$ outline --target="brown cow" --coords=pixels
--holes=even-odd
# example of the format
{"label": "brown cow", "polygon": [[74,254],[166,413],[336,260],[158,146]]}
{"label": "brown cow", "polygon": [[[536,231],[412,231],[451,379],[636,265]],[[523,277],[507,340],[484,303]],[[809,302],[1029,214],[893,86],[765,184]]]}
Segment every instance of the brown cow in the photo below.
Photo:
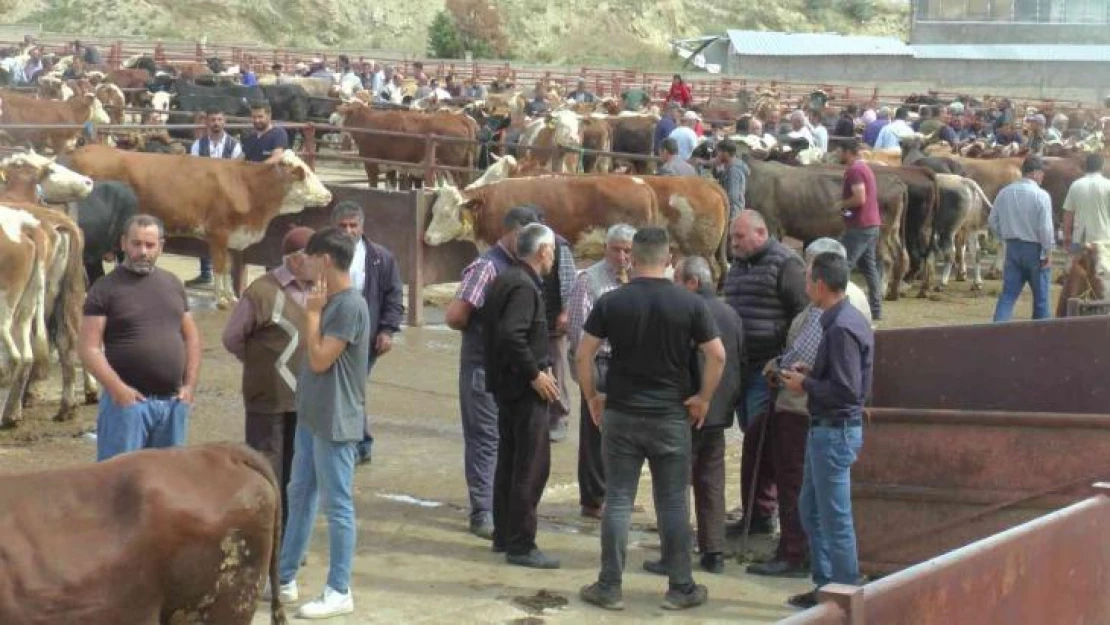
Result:
{"label": "brown cow", "polygon": [[650,116],[619,116],[606,119],[612,128],[612,151],[622,153],[641,155],[646,158],[638,159],[623,159],[619,157],[614,158],[613,168],[614,172],[620,166],[626,167],[628,171],[640,174],[655,174],[656,163],[648,158],[654,155],[654,131],[658,120]]}
{"label": "brown cow", "polygon": [[97,145],[82,147],[73,154],[71,168],[96,180],[113,180],[125,183],[133,189],[144,212],[159,217],[164,223],[168,234],[197,237],[207,240],[215,272],[218,305],[224,307],[237,300],[231,284],[229,250],[241,251],[261,239],[270,220],[278,214],[299,212],[306,206],[325,206],[331,202],[331,194],[308,167],[290,150],[286,150],[280,163],[266,164],[224,159],[212,159],[175,155],[131,152]]}
{"label": "brown cow", "polygon": [[[612,126],[604,119],[588,117],[581,120],[580,124],[582,131],[582,147],[588,150],[607,152],[612,152]],[[602,174],[609,173],[612,168],[612,157],[584,153],[581,158],[582,168],[583,173],[595,173]]]}
{"label": "brown cow", "polygon": [[[355,100],[339,106],[331,119],[331,124],[351,128],[454,137],[475,141],[477,134],[477,125],[468,115],[443,112],[432,113],[398,110],[374,110]],[[418,165],[424,162],[426,145],[425,138],[415,138],[384,136],[355,131],[351,133],[361,157],[397,161]],[[477,149],[475,143],[440,142],[435,147],[436,163],[442,165],[473,168],[476,161]],[[383,166],[375,163],[363,163],[371,187],[377,187],[379,171]],[[459,172],[449,172],[450,178],[459,181],[467,180],[466,176]]]}
{"label": "brown cow", "polygon": [[1105,255],[1110,251],[1107,246],[1094,244],[1086,244],[1079,255],[1074,258],[1066,275],[1058,300],[1055,316],[1061,318],[1066,317],[1068,309],[1067,303],[1069,299],[1094,300],[1104,300],[1106,296],[1106,269],[1101,266],[1108,260]]}
{"label": "brown cow", "polygon": [[657,224],[659,209],[655,194],[642,178],[623,176],[563,176],[553,175],[534,178],[508,179],[476,188],[461,191],[449,185],[437,188],[431,220],[424,234],[424,242],[434,247],[455,239],[473,241],[481,252],[502,236],[502,218],[508,210],[516,206],[531,205],[543,211],[547,225],[567,239],[572,246],[583,242],[584,238],[617,223],[626,223],[639,226]]}
{"label": "brown cow", "polygon": [[[51,249],[47,236],[38,219],[26,211],[0,204],[0,354],[4,357],[0,362],[0,387],[18,388],[36,362],[44,359],[49,363],[49,353],[43,332],[35,333],[36,328],[44,328],[42,300],[45,292],[46,267]],[[19,421],[22,409],[21,393],[9,391],[2,407],[2,423],[9,424]]]}
{"label": "brown cow", "polygon": [[[37,99],[13,91],[0,91],[3,105],[0,109],[0,124],[56,124],[79,125],[91,121],[95,123],[108,123],[109,119],[101,104],[92,93],[75,96],[64,102]],[[7,132],[14,140],[37,147],[49,145],[56,155],[66,151],[67,145],[79,136],[81,129],[27,130],[8,129]]]}
{"label": "brown cow", "polygon": [[268,461],[251,449],[239,444],[210,444],[183,448],[137,451],[95,464],[0,477],[0,566],[0,622],[15,624],[75,624],[90,625],[218,623],[222,625],[249,625],[253,619],[263,579],[269,579],[271,624],[286,623],[279,597],[277,562],[281,532],[280,488]]}

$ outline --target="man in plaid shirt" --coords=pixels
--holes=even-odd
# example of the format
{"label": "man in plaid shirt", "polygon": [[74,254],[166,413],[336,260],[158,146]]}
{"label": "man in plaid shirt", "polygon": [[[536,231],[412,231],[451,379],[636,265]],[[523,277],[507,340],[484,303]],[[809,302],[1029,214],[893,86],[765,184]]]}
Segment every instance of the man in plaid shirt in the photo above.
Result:
{"label": "man in plaid shirt", "polygon": [[[799,514],[798,501],[802,483],[808,425],[807,397],[805,393],[796,393],[781,387],[777,373],[799,363],[813,367],[823,335],[821,322],[822,310],[811,303],[794,318],[787,336],[786,348],[781,355],[767,363],[763,370],[773,388],[779,389],[768,426],[767,441],[775,470],[774,479],[777,491],[780,520],[780,539],[772,561],[749,565],[747,572],[755,575],[804,578],[810,572],[805,562],[808,545]],[[834,239],[823,238],[813,241],[805,251],[807,264],[820,254],[831,252],[847,258],[845,247]],[[847,291],[848,301],[870,321],[871,317],[867,296],[858,286],[849,281]]]}
{"label": "man in plaid shirt", "polygon": [[496,404],[492,395],[486,391],[484,358],[483,309],[488,291],[497,275],[515,264],[515,242],[517,232],[525,226],[540,221],[537,211],[530,207],[515,207],[508,211],[503,220],[503,237],[464,270],[461,283],[445,314],[446,325],[463,333],[460,351],[459,396],[464,442],[464,465],[470,503],[470,533],[492,541],[493,530],[492,509],[493,487],[499,436]]}
{"label": "man in plaid shirt", "polygon": [[[615,224],[607,230],[605,258],[579,273],[570,294],[568,311],[569,360],[574,363],[576,349],[582,337],[584,324],[597,300],[604,294],[626,283],[629,279],[632,241],[637,229],[627,224]],[[578,467],[581,515],[600,519],[605,492],[605,476],[601,446],[601,432],[590,418],[586,397],[581,397]],[[594,361],[598,371],[597,381],[599,393],[605,391],[605,378],[611,349],[607,340],[602,342]],[[570,367],[572,376],[576,376],[575,367]]]}

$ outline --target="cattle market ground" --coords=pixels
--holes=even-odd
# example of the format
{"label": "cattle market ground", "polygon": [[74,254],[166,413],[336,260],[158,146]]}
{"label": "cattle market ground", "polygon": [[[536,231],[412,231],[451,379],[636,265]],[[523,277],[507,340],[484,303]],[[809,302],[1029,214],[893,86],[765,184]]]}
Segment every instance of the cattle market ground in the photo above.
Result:
{"label": "cattle market ground", "polygon": [[[489,544],[468,534],[456,379],[459,336],[439,323],[421,328],[406,328],[396,341],[394,351],[378,363],[368,387],[375,442],[373,465],[358,468],[355,485],[359,532],[353,584],[357,614],[331,621],[337,623],[635,623],[663,619],[664,612],[658,607],[666,581],[641,571],[641,562],[658,557],[658,536],[654,533],[649,476],[642,481],[638,500],[647,510],[634,514],[625,585],[625,612],[607,612],[582,604],[576,590],[597,577],[599,523],[578,517],[576,476],[577,400],[569,439],[553,446],[551,477],[541,505],[540,545],[563,562],[562,570],[537,572],[508,566],[489,550]],[[203,342],[201,383],[190,428],[190,443],[244,439],[239,364],[220,345],[220,335],[229,312],[214,309],[207,291],[197,290],[192,299]],[[84,435],[95,423],[95,406],[83,407],[76,422],[56,426],[48,421],[53,402],[29,411],[18,429],[0,432],[0,472],[38,470],[91,462],[94,457],[95,443]],[[790,594],[808,589],[806,580],[776,580],[745,575],[732,560],[722,576],[694,572],[698,581],[709,586],[709,605],[681,614],[667,613],[668,623],[769,623],[792,613],[783,603]],[[906,299],[886,304],[884,328],[989,322],[1000,284],[988,281],[983,297],[971,297],[966,283],[953,283],[948,293],[929,299]],[[320,592],[326,572],[327,553],[326,526],[321,516],[300,586],[305,596]],[[739,434],[734,430],[729,434],[728,487],[730,508],[738,503]],[[167,255],[160,264],[185,279],[196,275],[197,260]],[[752,543],[757,554],[767,554],[772,544],[765,538]],[[1019,303],[1018,317],[1030,315],[1028,292]],[[442,317],[434,308],[427,316],[434,321]],[[269,622],[261,610],[254,623]]]}

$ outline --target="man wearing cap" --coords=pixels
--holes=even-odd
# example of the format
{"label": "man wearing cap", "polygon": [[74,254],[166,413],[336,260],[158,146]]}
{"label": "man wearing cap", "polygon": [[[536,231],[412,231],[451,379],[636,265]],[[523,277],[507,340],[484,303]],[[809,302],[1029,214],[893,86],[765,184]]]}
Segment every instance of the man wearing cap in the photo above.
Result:
{"label": "man wearing cap", "polygon": [[686,111],[682,116],[680,124],[669,134],[669,138],[674,139],[678,148],[678,158],[685,161],[691,157],[692,153],[698,142],[698,136],[694,128],[700,120],[699,115],[693,111]]}
{"label": "man wearing cap", "polygon": [[588,90],[586,79],[579,79],[575,90],[567,94],[566,99],[578,103],[591,103],[596,102],[596,96]]}
{"label": "man wearing cap", "polygon": [[464,269],[459,287],[445,313],[445,322],[450,328],[462,332],[459,369],[459,398],[464,444],[465,477],[469,494],[470,513],[469,532],[490,541],[493,537],[492,500],[499,436],[496,402],[486,387],[484,321],[486,296],[495,278],[515,264],[515,244],[517,232],[524,226],[541,221],[538,213],[533,207],[519,206],[507,211],[502,221],[503,233],[499,241]]}
{"label": "man wearing cap", "polygon": [[[798,502],[802,484],[809,417],[806,392],[795,392],[781,388],[779,373],[800,363],[812,369],[823,333],[821,322],[822,310],[810,302],[793,320],[787,334],[786,349],[777,357],[767,362],[762,371],[770,386],[778,389],[767,430],[767,444],[774,468],[774,481],[777,492],[780,518],[780,538],[772,560],[750,565],[746,572],[757,575],[779,577],[804,577],[808,570],[804,565],[808,544],[799,513]],[[807,266],[821,253],[830,252],[847,259],[846,249],[837,240],[825,237],[815,240],[805,250]],[[871,322],[871,315],[866,296],[858,286],[849,281],[846,292],[847,301]]]}
{"label": "man wearing cap", "polygon": [[891,113],[890,108],[884,106],[879,109],[876,119],[867,123],[862,136],[862,141],[869,146],[875,146],[877,140],[880,133],[890,122]]}
{"label": "man wearing cap", "polygon": [[1002,291],[997,302],[993,320],[997,322],[1010,320],[1017,300],[1027,282],[1033,293],[1033,319],[1049,318],[1048,302],[1051,255],[1055,242],[1050,195],[1040,187],[1044,177],[1043,163],[1040,157],[1032,156],[1023,161],[1021,179],[1003,188],[996,198],[988,220],[990,230],[1001,240],[1005,241],[1005,260]]}
{"label": "man wearing cap", "polygon": [[261,452],[270,462],[281,485],[283,528],[288,514],[286,487],[289,481],[296,424],[295,399],[297,375],[302,365],[303,353],[300,337],[304,322],[304,304],[313,279],[303,252],[313,232],[310,228],[298,227],[289,231],[282,240],[282,264],[254,281],[246,290],[228,321],[222,336],[223,346],[243,364],[242,391],[246,414],[245,433],[247,445]]}

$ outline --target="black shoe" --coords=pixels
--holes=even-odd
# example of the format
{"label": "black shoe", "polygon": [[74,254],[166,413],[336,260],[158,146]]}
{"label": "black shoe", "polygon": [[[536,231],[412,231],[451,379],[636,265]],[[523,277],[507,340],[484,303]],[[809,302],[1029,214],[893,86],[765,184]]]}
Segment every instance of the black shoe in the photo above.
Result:
{"label": "black shoe", "polygon": [[788,604],[793,607],[804,610],[811,608],[817,605],[817,595],[816,590],[792,596],[787,601]]}
{"label": "black shoe", "polygon": [[[749,531],[749,535],[770,535],[774,533],[774,523],[771,517],[759,517],[752,519]],[[743,535],[746,520],[742,518],[738,521],[734,523],[726,525],[726,535],[729,537],[739,537]]]}
{"label": "black shoe", "polygon": [[724,572],[725,564],[725,559],[723,553],[703,553],[700,559],[700,566],[704,571],[715,574],[720,574]]}
{"label": "black shoe", "polygon": [[214,280],[212,276],[199,275],[192,279],[185,281],[184,286],[189,287],[211,286],[214,284]]}
{"label": "black shoe", "polygon": [[668,590],[661,605],[662,608],[668,610],[681,610],[696,607],[706,603],[707,599],[707,588],[703,585],[694,584],[685,590],[675,589]]}
{"label": "black shoe", "polygon": [[469,524],[469,532],[477,536],[486,540],[492,540],[493,538],[494,527],[492,521],[487,517],[476,519],[472,519]]}
{"label": "black shoe", "polygon": [[580,597],[583,601],[602,608],[610,610],[623,610],[624,607],[621,589],[609,587],[602,585],[599,581],[580,588]]}
{"label": "black shoe", "polygon": [[364,454],[360,453],[357,462],[358,465],[368,465],[372,463],[372,456],[369,452]]}
{"label": "black shoe", "polygon": [[500,545],[495,542],[491,546],[491,552],[496,553],[506,553],[507,549],[504,545]]}
{"label": "black shoe", "polygon": [[762,576],[790,578],[806,578],[809,574],[809,569],[803,564],[797,564],[782,560],[777,559],[767,562],[750,564],[745,571],[750,574]]}
{"label": "black shoe", "polygon": [[560,568],[560,561],[545,554],[537,548],[533,548],[529,553],[521,555],[506,554],[506,561],[511,564],[528,568],[543,569],[556,569]]}
{"label": "black shoe", "polygon": [[668,572],[661,560],[656,561],[643,561],[643,569],[648,572],[656,575],[667,576]]}

